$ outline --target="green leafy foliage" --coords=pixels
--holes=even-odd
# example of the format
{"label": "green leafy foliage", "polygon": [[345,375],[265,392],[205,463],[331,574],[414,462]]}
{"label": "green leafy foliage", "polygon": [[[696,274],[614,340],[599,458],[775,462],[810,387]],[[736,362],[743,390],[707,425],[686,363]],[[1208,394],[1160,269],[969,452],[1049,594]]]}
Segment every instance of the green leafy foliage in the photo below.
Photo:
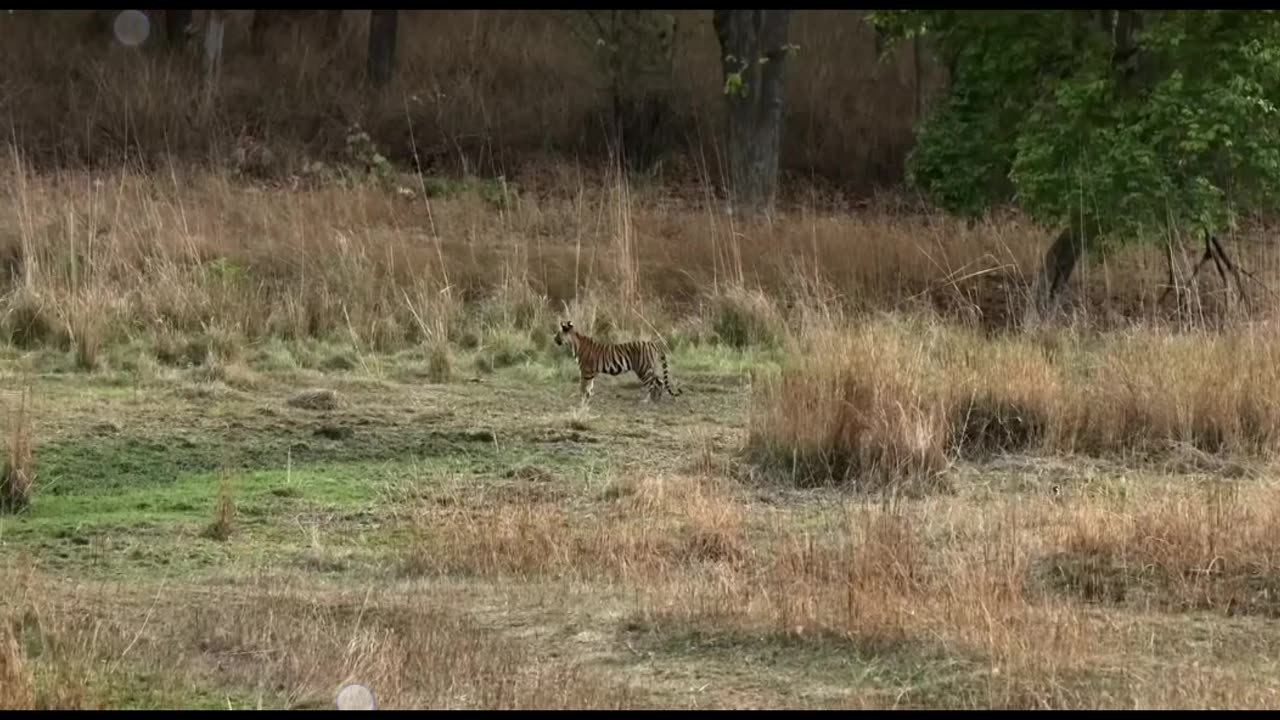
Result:
{"label": "green leafy foliage", "polygon": [[[889,11],[873,13],[872,23],[891,39],[925,35],[954,74],[948,97],[919,129],[918,146],[909,159],[908,178],[949,211],[974,215],[1001,203],[1014,202],[1038,220],[1053,225],[1086,222],[1098,231],[1089,239],[1095,248],[1112,243],[1164,237],[1171,230],[1213,234],[1230,228],[1241,212],[1274,209],[1280,184],[1280,129],[1275,112],[1280,99],[1280,13],[1268,10],[1233,11],[1217,10],[1133,11],[1124,18],[1116,11],[1013,10],[1009,11]],[[1128,20],[1137,20],[1135,32],[1123,31]]]}
{"label": "green leafy foliage", "polygon": [[370,176],[382,182],[390,179],[394,172],[394,168],[386,157],[380,152],[368,133],[357,124],[350,127],[347,134],[345,150],[347,157],[352,164],[363,169]]}
{"label": "green leafy foliage", "polygon": [[[725,80],[722,93],[728,96],[749,97],[750,87],[744,78],[743,74],[750,66],[751,60],[747,58],[739,58],[733,55],[725,55],[725,62],[731,65],[736,64],[740,66],[739,70],[725,73]],[[780,50],[782,54],[798,52],[801,47],[797,44],[789,43],[781,46]],[[762,56],[755,59],[756,64],[763,65],[769,62],[769,57]]]}
{"label": "green leafy foliage", "polygon": [[728,63],[739,63],[743,69],[732,72],[726,72],[723,93],[728,96],[736,96],[745,98],[748,94],[748,86],[743,76],[743,72],[747,66],[746,61],[739,61],[734,55],[727,55],[724,60]]}

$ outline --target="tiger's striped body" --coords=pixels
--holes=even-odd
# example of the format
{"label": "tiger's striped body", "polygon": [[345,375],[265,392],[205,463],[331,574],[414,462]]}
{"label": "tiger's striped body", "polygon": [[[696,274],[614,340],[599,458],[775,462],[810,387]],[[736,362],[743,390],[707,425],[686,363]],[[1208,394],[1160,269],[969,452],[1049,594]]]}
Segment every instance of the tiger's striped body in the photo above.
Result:
{"label": "tiger's striped body", "polygon": [[[647,390],[643,402],[660,400],[663,387],[674,397],[682,394],[683,390],[676,391],[671,386],[666,355],[655,341],[634,341],[619,343],[600,342],[578,332],[571,322],[563,322],[555,340],[557,345],[568,345],[578,363],[580,374],[580,393],[583,403],[591,397],[595,377],[600,374],[615,376],[631,371],[635,373]],[[657,372],[660,363],[661,377]]]}

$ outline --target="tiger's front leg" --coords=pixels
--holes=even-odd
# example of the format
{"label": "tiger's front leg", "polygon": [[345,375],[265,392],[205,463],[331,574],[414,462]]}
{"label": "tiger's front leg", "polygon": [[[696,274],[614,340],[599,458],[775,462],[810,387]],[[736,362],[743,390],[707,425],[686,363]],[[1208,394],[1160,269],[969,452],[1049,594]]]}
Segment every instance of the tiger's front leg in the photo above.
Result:
{"label": "tiger's front leg", "polygon": [[590,401],[593,391],[594,377],[587,378],[585,377],[580,379],[580,401],[584,404]]}

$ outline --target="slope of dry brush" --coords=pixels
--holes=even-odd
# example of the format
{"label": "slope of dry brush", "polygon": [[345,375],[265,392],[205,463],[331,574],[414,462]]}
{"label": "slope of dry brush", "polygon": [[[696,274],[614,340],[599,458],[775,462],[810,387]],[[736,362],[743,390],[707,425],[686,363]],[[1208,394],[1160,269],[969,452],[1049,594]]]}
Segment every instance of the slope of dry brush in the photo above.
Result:
{"label": "slope of dry brush", "polygon": [[[44,164],[106,166],[126,158],[159,167],[171,156],[198,163],[231,164],[236,147],[248,137],[270,149],[276,160],[256,169],[285,176],[314,159],[340,156],[349,125],[360,122],[398,165],[476,171],[488,175],[518,173],[523,159],[548,153],[602,158],[612,99],[603,54],[586,38],[573,34],[566,11],[434,10],[401,12],[397,76],[385,103],[369,103],[363,85],[368,14],[348,10],[338,42],[321,42],[318,28],[301,26],[272,37],[269,50],[257,56],[248,47],[252,11],[230,11],[216,111],[200,114],[199,62],[149,48],[140,52],[85,33],[88,13],[20,11],[0,17],[0,109],[17,141]],[[878,64],[874,35],[858,11],[797,11],[790,39],[803,49],[791,65],[783,155],[788,168],[804,175],[816,173],[865,190],[900,179],[913,123],[928,92],[940,82],[936,65],[900,50],[891,62]],[[676,73],[672,77],[628,78],[624,91],[648,102],[638,125],[659,144],[652,158],[669,171],[686,152],[716,165],[722,79],[710,11],[677,11]]]}

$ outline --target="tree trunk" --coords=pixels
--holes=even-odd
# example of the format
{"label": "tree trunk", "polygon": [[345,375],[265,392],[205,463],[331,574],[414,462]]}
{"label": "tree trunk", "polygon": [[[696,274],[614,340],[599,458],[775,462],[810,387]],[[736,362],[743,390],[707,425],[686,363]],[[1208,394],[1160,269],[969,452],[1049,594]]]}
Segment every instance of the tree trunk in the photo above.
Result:
{"label": "tree trunk", "polygon": [[1042,261],[1041,271],[1037,277],[1032,292],[1032,301],[1029,305],[1024,320],[1024,326],[1032,327],[1050,316],[1056,309],[1062,290],[1068,283],[1083,254],[1084,246],[1084,238],[1079,226],[1073,223],[1063,229],[1048,249]]}
{"label": "tree trunk", "polygon": [[368,45],[367,70],[369,83],[375,88],[384,86],[390,79],[394,71],[395,63],[398,17],[398,10],[371,10]]}
{"label": "tree trunk", "polygon": [[111,42],[114,36],[113,23],[116,16],[121,10],[94,9],[86,16],[83,28],[85,40],[93,44],[99,44]]}
{"label": "tree trunk", "polygon": [[185,45],[188,33],[188,28],[192,22],[192,10],[178,10],[168,9],[164,11],[165,31],[165,41],[168,48],[172,50],[181,50]]}
{"label": "tree trunk", "polygon": [[280,29],[291,24],[303,27],[309,32],[314,32],[318,17],[323,22],[319,31],[321,40],[328,47],[339,41],[344,14],[343,10],[275,10],[261,9],[255,10],[250,32],[250,50],[256,55],[263,54],[272,43],[273,36],[277,35]]}
{"label": "tree trunk", "polygon": [[919,36],[914,36],[911,40],[912,46],[914,91],[913,102],[913,124],[919,124],[923,111],[923,84],[922,55]]}
{"label": "tree trunk", "polygon": [[1116,23],[1113,35],[1114,49],[1112,61],[1114,69],[1131,92],[1135,87],[1143,87],[1139,74],[1142,70],[1141,57],[1141,49],[1138,42],[1138,36],[1143,28],[1143,18],[1137,10],[1119,10],[1116,16]]}
{"label": "tree trunk", "polygon": [[326,10],[323,38],[325,44],[331,46],[337,42],[340,38],[343,15],[343,10]]}
{"label": "tree trunk", "polygon": [[215,95],[222,64],[223,42],[225,27],[225,10],[209,10],[205,24],[203,62],[205,89],[203,110],[207,113],[212,110]]}
{"label": "tree trunk", "polygon": [[617,46],[620,36],[620,10],[610,10],[610,20],[608,42],[611,46],[608,63],[609,68],[611,106],[611,116],[610,139],[617,157],[619,166],[625,168],[627,160],[623,134],[623,118],[624,112],[621,87],[623,81],[620,50]]}
{"label": "tree trunk", "polygon": [[715,10],[714,24],[721,51],[728,115],[727,139],[729,160],[730,197],[732,206],[747,209],[771,211],[776,196],[783,103],[783,86],[790,10]]}
{"label": "tree trunk", "polygon": [[271,30],[281,19],[280,14],[284,11],[264,9],[255,9],[250,31],[250,51],[257,56],[265,50],[267,35]]}

